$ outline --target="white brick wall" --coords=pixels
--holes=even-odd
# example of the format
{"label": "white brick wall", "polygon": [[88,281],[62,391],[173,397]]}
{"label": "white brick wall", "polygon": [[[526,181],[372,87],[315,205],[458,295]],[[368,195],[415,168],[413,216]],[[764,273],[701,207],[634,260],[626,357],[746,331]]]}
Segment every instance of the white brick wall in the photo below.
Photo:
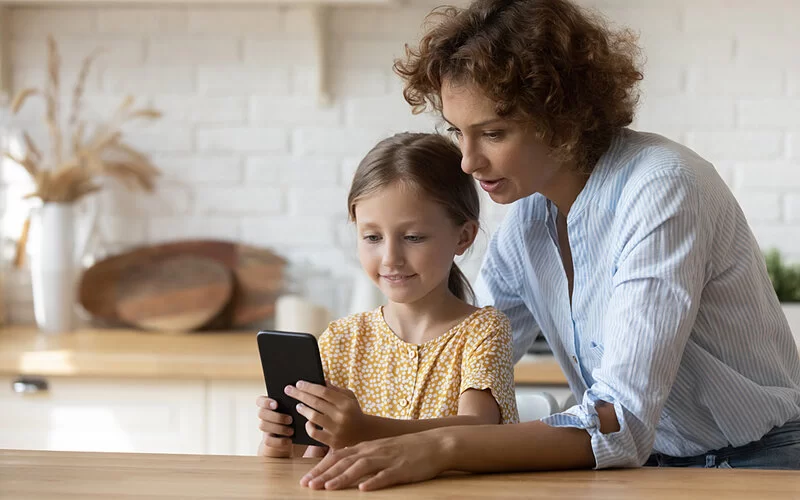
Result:
{"label": "white brick wall", "polygon": [[[131,195],[117,188],[102,195],[101,229],[108,248],[189,237],[217,237],[270,246],[289,257],[293,264],[342,277],[351,274],[354,263],[345,212],[347,186],[361,156],[379,139],[396,130],[434,130],[436,116],[412,116],[400,94],[401,84],[391,71],[393,58],[402,54],[404,42],[415,42],[425,13],[440,2],[417,0],[392,7],[331,8],[327,44],[332,106],[321,108],[315,103],[313,43],[308,9],[301,7],[144,7],[14,8],[11,23],[13,82],[17,88],[43,80],[44,35],[52,32],[62,45],[65,85],[72,83],[82,58],[97,45],[106,48],[87,86],[86,107],[104,115],[128,92],[165,111],[164,119],[154,127],[131,130],[129,141],[149,151],[163,172],[157,192],[150,196]],[[713,162],[739,199],[762,246],[776,246],[800,260],[800,51],[800,4],[792,0],[678,0],[670,3],[650,0],[580,0],[587,6],[598,7],[613,23],[627,25],[640,33],[646,59],[642,102],[635,126],[683,141]],[[25,177],[5,163],[0,189],[5,205],[3,220],[6,239],[18,234]],[[8,273],[7,283],[12,321],[30,321],[30,283],[24,271]],[[31,104],[18,121],[40,138],[40,106]],[[473,275],[486,243],[482,240],[462,266]],[[504,209],[488,205],[485,215],[488,231],[495,227]]]}

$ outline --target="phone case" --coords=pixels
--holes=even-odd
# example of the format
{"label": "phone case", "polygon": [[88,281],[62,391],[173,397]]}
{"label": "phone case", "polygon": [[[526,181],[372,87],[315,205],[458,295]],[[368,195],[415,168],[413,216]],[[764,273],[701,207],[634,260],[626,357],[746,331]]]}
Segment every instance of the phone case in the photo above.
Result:
{"label": "phone case", "polygon": [[291,416],[294,432],[292,438],[293,443],[307,445],[326,446],[307,435],[305,425],[308,420],[296,411],[298,401],[285,394],[284,389],[287,385],[294,385],[301,380],[325,386],[324,373],[315,336],[305,333],[301,333],[264,330],[257,333],[257,342],[268,396],[278,403],[277,411]]}

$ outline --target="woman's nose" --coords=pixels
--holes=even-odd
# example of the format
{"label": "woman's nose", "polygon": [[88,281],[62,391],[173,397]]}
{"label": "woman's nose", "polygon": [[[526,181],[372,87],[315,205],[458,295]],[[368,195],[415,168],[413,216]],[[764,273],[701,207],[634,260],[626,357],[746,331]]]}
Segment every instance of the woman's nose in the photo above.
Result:
{"label": "woman's nose", "polygon": [[486,165],[486,158],[475,148],[468,144],[466,140],[463,140],[461,146],[462,155],[461,168],[467,174],[472,175]]}

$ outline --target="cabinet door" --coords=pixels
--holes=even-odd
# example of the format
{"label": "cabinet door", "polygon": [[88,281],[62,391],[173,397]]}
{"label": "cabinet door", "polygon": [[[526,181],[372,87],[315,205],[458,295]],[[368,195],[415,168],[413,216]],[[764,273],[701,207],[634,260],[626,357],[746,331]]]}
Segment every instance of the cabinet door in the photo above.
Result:
{"label": "cabinet door", "polygon": [[17,377],[0,377],[0,448],[52,450],[162,453],[204,453],[206,417],[204,381],[167,381],[136,379],[106,379],[43,377],[46,387],[27,386],[36,392],[23,393],[15,392],[14,381],[18,390],[24,388]]}
{"label": "cabinet door", "polygon": [[265,394],[264,382],[234,381],[210,381],[209,386],[209,396],[208,433],[207,438],[209,454],[245,455],[255,455],[263,434],[258,428],[257,408],[255,402],[257,396]]}

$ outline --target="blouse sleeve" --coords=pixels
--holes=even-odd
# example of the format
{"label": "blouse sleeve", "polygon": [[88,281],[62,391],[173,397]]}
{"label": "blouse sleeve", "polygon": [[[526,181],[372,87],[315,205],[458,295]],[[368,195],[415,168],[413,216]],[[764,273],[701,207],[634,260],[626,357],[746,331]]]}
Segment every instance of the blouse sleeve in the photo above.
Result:
{"label": "blouse sleeve", "polygon": [[467,389],[489,390],[496,401],[501,412],[502,423],[517,423],[519,420],[514,388],[512,356],[512,344],[509,320],[501,313],[493,308],[488,313],[479,317],[479,324],[474,327],[480,334],[476,336],[477,340],[473,346],[468,346],[463,359],[460,391],[462,395]]}

